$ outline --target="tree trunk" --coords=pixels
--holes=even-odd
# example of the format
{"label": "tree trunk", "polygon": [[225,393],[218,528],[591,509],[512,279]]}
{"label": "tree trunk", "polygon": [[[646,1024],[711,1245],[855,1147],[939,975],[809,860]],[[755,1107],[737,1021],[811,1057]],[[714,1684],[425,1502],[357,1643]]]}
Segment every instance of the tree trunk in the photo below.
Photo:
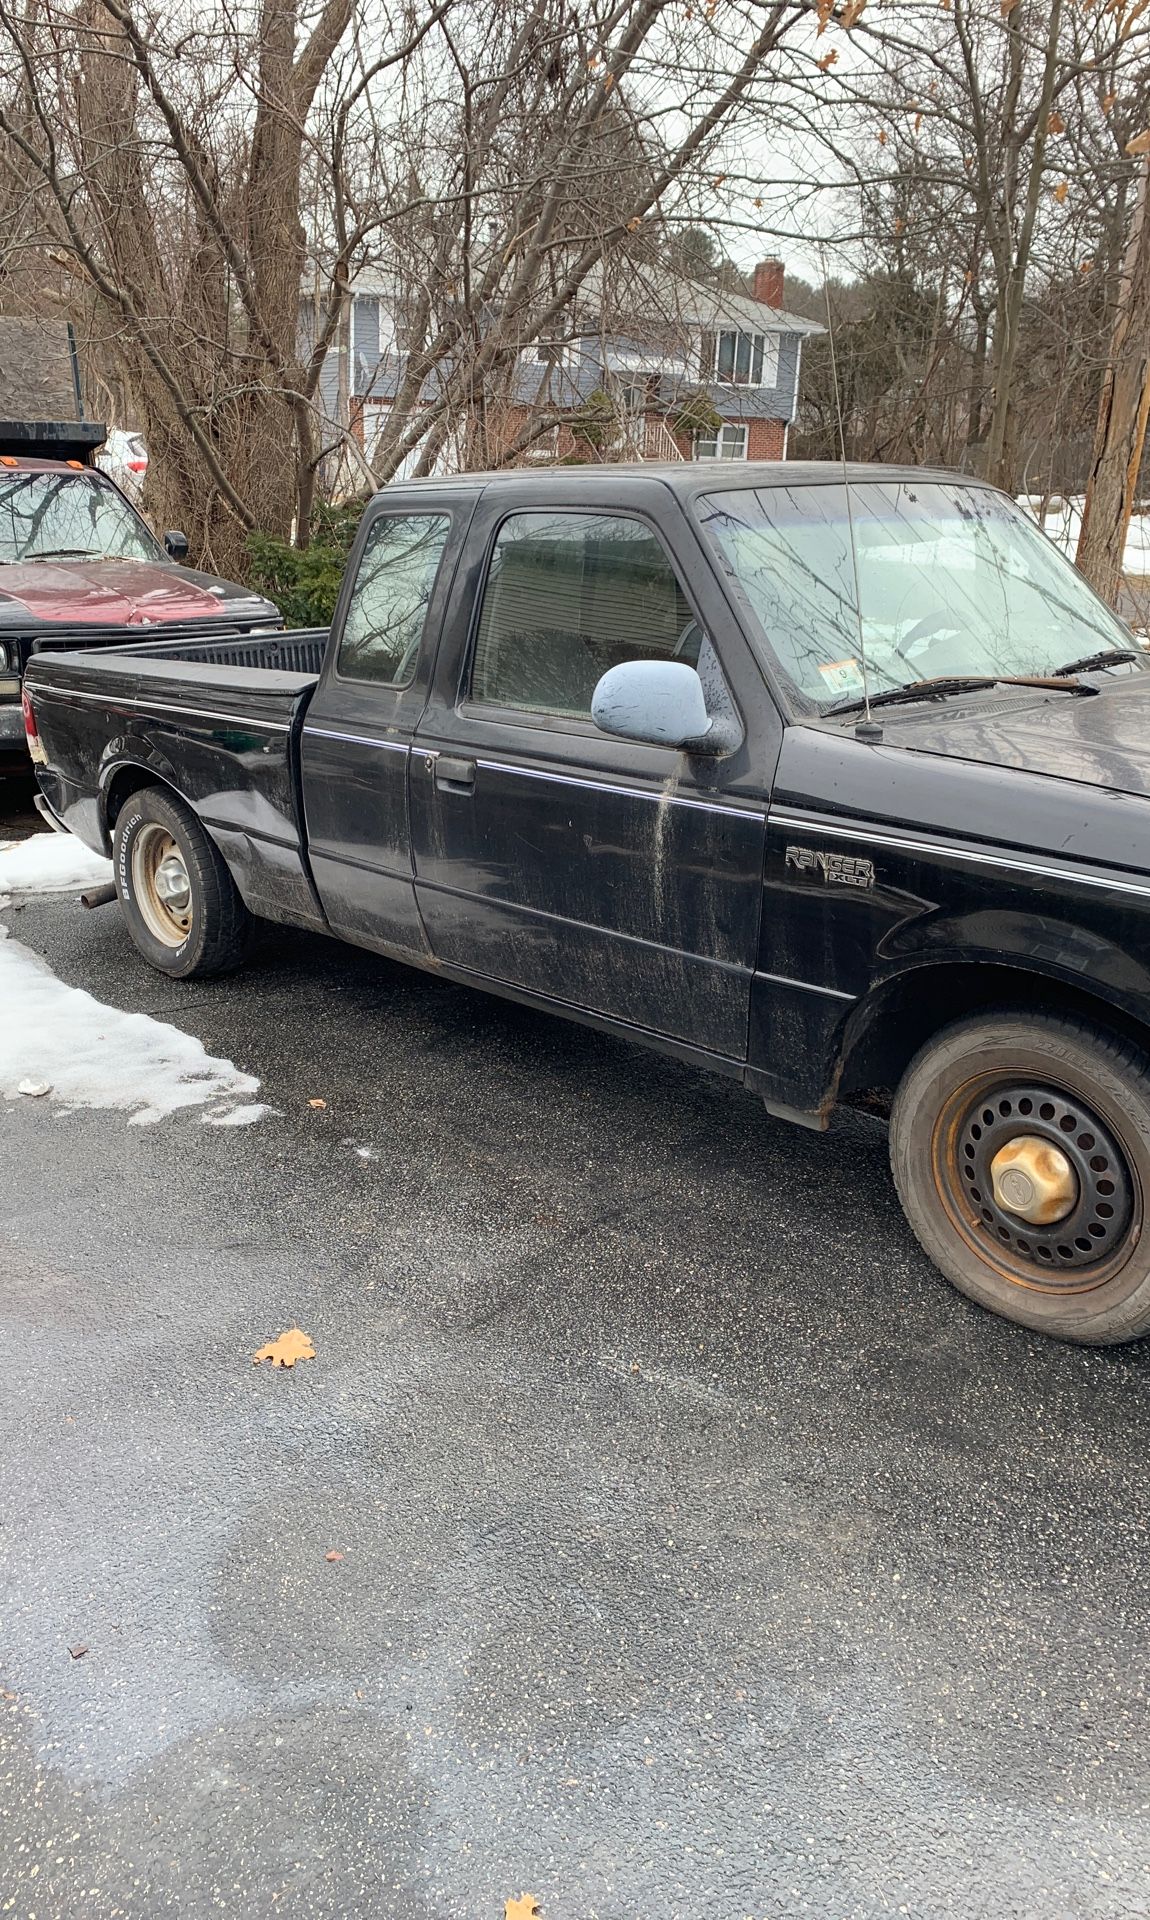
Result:
{"label": "tree trunk", "polygon": [[1133,210],[1107,367],[1104,376],[1076,561],[1088,581],[1103,598],[1114,604],[1121,585],[1126,534],[1134,499],[1150,408],[1150,157],[1143,163]]}

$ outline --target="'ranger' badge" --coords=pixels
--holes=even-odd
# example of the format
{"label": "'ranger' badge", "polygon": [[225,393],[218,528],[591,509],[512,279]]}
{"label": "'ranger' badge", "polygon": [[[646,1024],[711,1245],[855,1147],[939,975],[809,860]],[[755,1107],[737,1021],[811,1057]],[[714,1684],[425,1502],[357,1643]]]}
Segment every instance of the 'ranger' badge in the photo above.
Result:
{"label": "'ranger' badge", "polygon": [[872,888],[875,881],[874,865],[870,859],[854,855],[816,850],[800,846],[788,845],[785,852],[785,867],[792,867],[801,872],[818,871],[822,873],[825,882],[861,888]]}

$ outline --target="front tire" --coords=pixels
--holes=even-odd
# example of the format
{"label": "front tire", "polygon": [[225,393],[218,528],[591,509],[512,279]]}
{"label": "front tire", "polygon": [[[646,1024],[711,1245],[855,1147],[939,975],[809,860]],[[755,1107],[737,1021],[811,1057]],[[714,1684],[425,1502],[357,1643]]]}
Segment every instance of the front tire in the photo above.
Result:
{"label": "front tire", "polygon": [[1134,1048],[1075,1017],[1005,1013],[958,1022],[932,1038],[912,1061],[898,1090],[891,1116],[891,1161],[896,1186],[909,1222],[929,1257],[954,1286],[981,1305],[1021,1325],[1073,1342],[1106,1345],[1131,1340],[1150,1330],[1150,1233],[1145,1230],[1150,1187],[1150,1062]]}
{"label": "front tire", "polygon": [[250,920],[224,860],[189,806],[164,788],[152,787],[139,790],[124,803],[116,822],[113,846],[115,877],[131,939],[149,964],[173,978],[205,977],[233,970],[243,957]]}

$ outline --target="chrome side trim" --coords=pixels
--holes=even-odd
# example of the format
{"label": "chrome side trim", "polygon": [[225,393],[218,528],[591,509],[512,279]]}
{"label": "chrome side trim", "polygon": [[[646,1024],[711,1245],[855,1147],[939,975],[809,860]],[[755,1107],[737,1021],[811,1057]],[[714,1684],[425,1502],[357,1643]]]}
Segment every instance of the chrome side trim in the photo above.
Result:
{"label": "chrome side trim", "polygon": [[356,735],[305,723],[302,730],[305,736],[335,740],[407,754],[412,751],[410,744],[391,740]]}
{"label": "chrome side trim", "polygon": [[762,809],[744,808],[704,801],[684,796],[581,777],[529,768],[509,762],[477,758],[476,763],[478,768],[556,784],[561,784],[660,804],[667,803],[677,806],[762,823],[767,817]]}
{"label": "chrome side trim", "polygon": [[222,721],[235,725],[255,727],[267,730],[287,733],[291,732],[291,723],[244,714],[221,712],[190,707],[177,702],[161,702],[126,694],[114,693],[96,693],[39,684],[33,680],[29,685],[37,698],[43,697],[92,701],[115,707],[140,708],[163,713],[176,713],[193,717]]}
{"label": "chrome side trim", "polygon": [[815,993],[853,1005],[858,999],[857,995],[815,983],[777,975],[757,969],[754,978],[785,987]]}
{"label": "chrome side trim", "polygon": [[851,841],[857,841],[903,851],[977,864],[1048,879],[1060,880],[1098,889],[1123,892],[1141,897],[1150,897],[1150,881],[1144,883],[1031,861],[1004,854],[990,853],[923,838],[891,834],[867,827],[851,827],[781,808],[770,811],[768,824]]}

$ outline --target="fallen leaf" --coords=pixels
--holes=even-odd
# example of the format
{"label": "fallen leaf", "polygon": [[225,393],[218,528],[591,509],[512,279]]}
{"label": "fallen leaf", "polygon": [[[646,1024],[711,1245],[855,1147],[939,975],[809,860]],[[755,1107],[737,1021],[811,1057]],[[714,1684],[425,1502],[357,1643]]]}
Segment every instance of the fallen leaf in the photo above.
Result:
{"label": "fallen leaf", "polygon": [[330,1563],[334,1563],[342,1561],[345,1556],[340,1550],[329,1550],[325,1555],[325,1560]]}
{"label": "fallen leaf", "polygon": [[29,1079],[25,1079],[18,1084],[18,1092],[26,1097],[35,1098],[43,1097],[51,1092],[51,1083],[33,1081]]}
{"label": "fallen leaf", "polygon": [[309,1335],[296,1327],[287,1330],[253,1355],[253,1364],[258,1364],[269,1359],[275,1367],[290,1368],[300,1359],[310,1359],[317,1356]]}
{"label": "fallen leaf", "polygon": [[506,1899],[504,1920],[540,1920],[541,1911],[535,1896],[525,1892],[516,1899]]}
{"label": "fallen leaf", "polygon": [[321,1110],[326,1109],[327,1103],[325,1099],[316,1097],[309,1099],[308,1104],[313,1109]]}
{"label": "fallen leaf", "polygon": [[77,1660],[83,1657],[88,1652],[89,1648],[87,1643],[79,1643],[68,1648],[69,1654],[73,1660]]}

